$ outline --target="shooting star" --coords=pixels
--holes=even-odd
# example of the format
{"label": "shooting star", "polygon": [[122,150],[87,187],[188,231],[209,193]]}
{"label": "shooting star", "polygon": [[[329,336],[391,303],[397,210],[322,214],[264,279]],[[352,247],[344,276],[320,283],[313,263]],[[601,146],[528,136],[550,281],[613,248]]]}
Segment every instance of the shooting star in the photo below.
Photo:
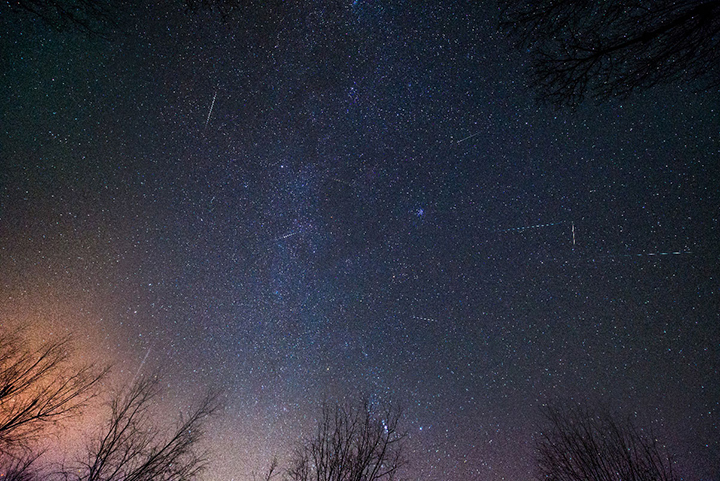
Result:
{"label": "shooting star", "polygon": [[462,139],[457,141],[457,144],[459,144],[463,142],[481,134],[482,132],[482,131],[468,136]]}
{"label": "shooting star", "polygon": [[331,180],[351,187],[352,187],[352,184],[346,181],[333,177],[329,179]]}
{"label": "shooting star", "polygon": [[208,125],[214,106],[218,91],[216,89],[211,105],[206,121],[204,129],[205,128],[206,129]]}
{"label": "shooting star", "polygon": [[693,254],[693,252],[689,250],[678,250],[676,251],[663,251],[639,253],[609,253],[602,255],[597,255],[584,259],[584,260],[595,263],[604,260],[618,260],[622,258],[648,258],[676,256]]}
{"label": "shooting star", "polygon": [[130,385],[133,386],[140,373],[142,368],[144,365],[148,357],[152,347],[152,345],[151,345],[148,350],[141,363],[133,378],[133,379]]}
{"label": "shooting star", "polygon": [[677,251],[655,252],[644,253],[628,254],[622,254],[618,256],[625,257],[642,257],[661,256],[678,255],[689,254],[693,253],[689,250],[683,250],[681,251]]}
{"label": "shooting star", "polygon": [[297,235],[299,232],[300,231],[295,231],[278,237],[272,240],[275,242],[281,240],[286,239],[293,236]]}
{"label": "shooting star", "polygon": [[[507,232],[518,232],[531,229],[536,229],[558,225],[566,223],[568,221],[559,221],[557,222],[525,226],[511,228],[490,230],[493,232],[498,233]],[[573,223],[573,240],[574,238],[574,221]]]}
{"label": "shooting star", "polygon": [[574,247],[576,244],[576,240],[575,231],[574,222],[572,222],[572,242]]}

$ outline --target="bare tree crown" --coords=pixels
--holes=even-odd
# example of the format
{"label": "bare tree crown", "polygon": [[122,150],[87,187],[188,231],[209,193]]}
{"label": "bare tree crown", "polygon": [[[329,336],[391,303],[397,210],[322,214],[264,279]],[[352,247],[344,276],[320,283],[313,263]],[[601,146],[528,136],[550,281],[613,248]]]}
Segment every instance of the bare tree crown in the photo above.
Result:
{"label": "bare tree crown", "polygon": [[586,97],[605,100],[662,84],[680,81],[698,81],[698,85],[713,90],[720,87],[720,0],[651,1],[633,0],[629,1],[613,0],[586,1],[558,0],[501,0],[502,26],[531,56],[531,84],[537,89],[540,100],[556,104],[576,105]]}
{"label": "bare tree crown", "polygon": [[0,329],[0,478],[17,481],[32,481],[42,479],[66,481],[188,481],[196,479],[206,466],[207,454],[200,446],[207,420],[220,409],[219,395],[209,390],[187,414],[179,417],[173,430],[156,421],[155,400],[162,392],[157,376],[140,377],[126,390],[111,397],[106,423],[99,427],[80,460],[70,466],[52,470],[39,468],[36,461],[43,455],[37,441],[48,436],[51,428],[70,418],[77,417],[90,400],[99,395],[99,383],[107,375],[108,369],[99,369],[89,366],[75,366],[71,361],[72,347],[68,337],[46,342],[36,349],[28,348],[21,333]]}
{"label": "bare tree crown", "polygon": [[106,376],[108,369],[98,369],[88,365],[77,367],[72,364],[70,357],[72,347],[68,337],[46,342],[36,349],[28,347],[20,332],[0,331],[0,454],[8,455],[13,452],[30,449],[39,436],[48,434],[48,429],[71,416],[78,414],[97,393],[96,389],[98,382]]}
{"label": "bare tree crown", "polygon": [[393,481],[398,479],[399,471],[405,463],[402,451],[405,435],[399,431],[400,410],[391,408],[375,408],[368,401],[356,406],[334,405],[324,404],[318,424],[316,435],[298,448],[286,474],[286,481]]}
{"label": "bare tree crown", "polygon": [[656,439],[640,429],[629,419],[620,423],[607,414],[599,414],[581,408],[547,407],[544,412],[547,427],[541,434],[537,446],[539,480],[566,481],[679,481],[680,477],[676,475],[673,469],[673,461]]}

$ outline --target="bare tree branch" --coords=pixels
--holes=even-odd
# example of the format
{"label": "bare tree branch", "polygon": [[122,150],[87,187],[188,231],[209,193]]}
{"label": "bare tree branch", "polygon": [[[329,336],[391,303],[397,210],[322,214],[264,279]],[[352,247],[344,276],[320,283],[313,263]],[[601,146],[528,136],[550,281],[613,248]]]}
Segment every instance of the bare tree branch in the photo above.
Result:
{"label": "bare tree branch", "polygon": [[405,435],[398,430],[400,419],[400,410],[391,408],[378,409],[365,402],[358,406],[324,405],[315,437],[298,448],[286,474],[286,481],[391,481],[396,480],[400,469],[405,463],[402,452]]}
{"label": "bare tree branch", "polygon": [[116,7],[121,6],[126,3],[121,0],[13,0],[7,2],[7,6],[12,10],[18,13],[27,13],[42,20],[47,25],[58,31],[68,30],[76,30],[88,34],[101,36],[104,31],[109,27],[115,26],[117,15]]}
{"label": "bare tree branch", "polygon": [[40,479],[40,475],[37,470],[35,464],[37,460],[42,454],[42,452],[27,452],[16,456],[12,456],[5,454],[0,456],[0,478],[4,481],[32,481]]}
{"label": "bare tree branch", "polygon": [[217,394],[209,392],[187,416],[181,416],[174,431],[166,433],[154,422],[151,407],[160,392],[157,375],[139,379],[127,393],[114,398],[110,407],[111,412],[107,423],[100,434],[89,447],[86,459],[73,468],[63,470],[62,475],[66,480],[79,481],[181,481],[195,479],[206,467],[207,457],[205,452],[199,450],[198,444],[204,435],[204,429],[208,418],[216,413],[220,407]]}
{"label": "bare tree branch", "polygon": [[[107,38],[110,31],[117,29],[121,17],[126,14],[131,14],[138,10],[138,4],[125,0],[8,0],[0,4],[0,8],[6,7],[15,14],[26,14],[41,21],[46,25],[57,31],[77,31],[95,37]],[[271,4],[279,5],[281,0],[177,0],[173,6],[183,8],[189,13],[193,14],[204,11],[214,12],[218,14],[223,21],[228,21],[236,12],[240,15],[246,15],[265,10]]]}
{"label": "bare tree branch", "polygon": [[538,470],[538,479],[557,481],[677,481],[681,478],[673,472],[673,462],[656,439],[640,429],[629,419],[623,423],[617,423],[610,415],[600,414],[578,408],[558,408],[548,407],[543,412],[547,422],[547,429],[543,431],[537,444]]}
{"label": "bare tree branch", "polygon": [[70,417],[79,413],[89,400],[96,396],[96,386],[107,373],[109,368],[99,369],[89,366],[74,367],[70,361],[71,346],[68,338],[47,342],[35,350],[30,349],[23,340],[20,332],[11,332],[0,329],[0,455],[11,455],[15,452],[30,449],[31,445],[42,435],[48,435],[47,429]]}
{"label": "bare tree branch", "polygon": [[281,473],[278,472],[279,463],[277,457],[273,457],[267,470],[262,476],[263,477],[258,477],[253,471],[252,476],[253,481],[270,481]]}
{"label": "bare tree branch", "polygon": [[587,1],[557,0],[523,1],[501,0],[501,26],[530,54],[532,71],[531,84],[537,88],[540,100],[556,104],[576,105],[588,96],[601,100],[626,96],[637,90],[650,88],[659,84],[698,81],[703,89],[714,90],[720,86],[720,0],[662,0],[651,2],[636,0],[625,1],[615,0]]}

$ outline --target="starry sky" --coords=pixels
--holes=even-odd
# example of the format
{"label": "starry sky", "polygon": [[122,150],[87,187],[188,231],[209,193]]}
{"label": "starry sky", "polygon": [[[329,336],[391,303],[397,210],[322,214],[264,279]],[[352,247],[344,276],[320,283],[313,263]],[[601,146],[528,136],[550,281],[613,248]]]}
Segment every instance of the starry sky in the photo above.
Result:
{"label": "starry sky", "polygon": [[223,21],[217,12],[188,13],[171,1],[124,9],[106,38],[53,30],[31,17],[0,10],[0,323],[28,326],[40,340],[73,331],[83,358],[113,362],[118,375],[163,368],[172,413],[209,384],[223,388],[227,405],[208,435],[214,454],[206,480],[247,480],[276,454],[282,459],[310,431],[322,399],[368,399],[402,404],[408,437],[409,477],[418,480],[525,480],[534,473],[533,444],[544,402],[582,402],[634,417],[665,441],[687,479],[720,480],[720,104],[717,92],[698,93],[686,84],[660,87],[599,105],[588,101],[575,110],[537,105],[525,79],[527,58],[499,33],[493,2],[329,1],[272,2],[240,9]]}

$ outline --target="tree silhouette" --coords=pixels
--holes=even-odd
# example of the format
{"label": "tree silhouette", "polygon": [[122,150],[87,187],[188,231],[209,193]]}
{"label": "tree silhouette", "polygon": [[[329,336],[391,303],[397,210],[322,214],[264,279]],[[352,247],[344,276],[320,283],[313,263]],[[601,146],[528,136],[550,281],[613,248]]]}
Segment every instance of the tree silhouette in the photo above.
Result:
{"label": "tree silhouette", "polygon": [[205,468],[207,457],[200,445],[208,418],[219,410],[218,395],[210,390],[186,416],[180,416],[173,429],[167,429],[160,423],[151,408],[162,392],[157,376],[141,377],[126,390],[111,398],[106,423],[97,429],[80,461],[71,466],[55,470],[37,464],[42,454],[37,441],[47,438],[62,421],[76,419],[93,398],[99,396],[100,381],[106,377],[109,368],[78,367],[71,362],[72,347],[69,337],[46,342],[36,349],[29,348],[22,331],[11,331],[0,328],[0,479],[17,481],[49,480],[78,481],[183,481],[195,479]]}
{"label": "tree silhouette", "polygon": [[279,463],[277,457],[274,457],[271,462],[266,471],[259,475],[253,471],[252,476],[252,481],[270,481],[281,474],[278,469],[279,467]]}
{"label": "tree silhouette", "polygon": [[116,7],[124,2],[108,0],[14,0],[5,3],[14,13],[26,13],[41,20],[47,25],[57,30],[78,30],[85,33],[98,35],[110,25],[114,25],[117,14]]}
{"label": "tree silhouette", "polygon": [[639,428],[630,420],[620,423],[608,415],[595,413],[579,408],[556,408],[548,407],[543,412],[547,422],[547,429],[541,432],[537,447],[539,479],[555,481],[679,481],[680,477],[673,472],[673,462],[656,439]]}
{"label": "tree silhouette", "polygon": [[290,481],[392,481],[397,479],[399,470],[404,464],[402,453],[404,436],[398,429],[400,418],[399,410],[391,408],[379,409],[365,402],[357,406],[324,405],[315,436],[297,449],[286,474],[286,479]]}
{"label": "tree silhouette", "polygon": [[25,456],[18,453],[31,450],[38,437],[48,435],[48,429],[67,419],[78,414],[97,393],[97,383],[107,375],[108,369],[98,369],[88,365],[76,367],[71,363],[70,355],[72,348],[68,338],[47,342],[34,350],[28,347],[20,331],[11,332],[0,328],[0,456]]}
{"label": "tree silhouette", "polygon": [[[0,8],[4,7],[17,14],[25,13],[40,20],[47,25],[58,31],[79,31],[94,36],[104,37],[108,30],[117,27],[117,21],[122,14],[131,12],[138,7],[131,3],[121,0],[13,0],[1,3]],[[217,12],[223,20],[227,20],[233,12],[241,8],[245,10],[259,8],[264,3],[257,0],[178,0],[177,5],[184,8],[188,13],[195,13],[203,10]]]}
{"label": "tree silhouette", "polygon": [[24,452],[19,455],[0,454],[0,478],[4,481],[33,481],[41,478],[35,467],[35,464],[41,453],[31,452]]}
{"label": "tree silhouette", "polygon": [[155,422],[151,408],[161,391],[157,375],[139,379],[126,394],[120,394],[113,399],[110,406],[110,415],[106,424],[88,447],[86,458],[75,466],[63,470],[62,477],[67,481],[182,481],[195,479],[206,468],[207,453],[198,450],[207,419],[217,412],[220,406],[217,395],[209,391],[191,412],[178,420],[174,430],[167,432]]}
{"label": "tree silhouette", "polygon": [[713,89],[720,87],[720,0],[658,0],[650,2],[639,0],[622,1],[618,0],[579,1],[567,0],[501,0],[501,25],[531,57],[531,84],[537,88],[539,100],[559,105],[576,105],[588,96],[600,100],[626,96],[635,91],[678,81],[698,81],[702,88]]}

